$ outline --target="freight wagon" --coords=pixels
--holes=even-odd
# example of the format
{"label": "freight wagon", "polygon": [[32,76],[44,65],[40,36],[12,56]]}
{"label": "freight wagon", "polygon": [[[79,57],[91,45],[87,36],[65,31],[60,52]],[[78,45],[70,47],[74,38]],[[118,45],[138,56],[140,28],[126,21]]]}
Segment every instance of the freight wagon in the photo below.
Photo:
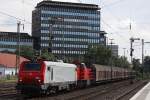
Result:
{"label": "freight wagon", "polygon": [[96,74],[95,78],[96,82],[110,81],[117,80],[127,79],[136,77],[135,76],[135,72],[130,69],[128,69],[117,67],[106,66],[104,65],[93,64],[94,69],[95,67],[95,72],[93,73],[97,73]]}

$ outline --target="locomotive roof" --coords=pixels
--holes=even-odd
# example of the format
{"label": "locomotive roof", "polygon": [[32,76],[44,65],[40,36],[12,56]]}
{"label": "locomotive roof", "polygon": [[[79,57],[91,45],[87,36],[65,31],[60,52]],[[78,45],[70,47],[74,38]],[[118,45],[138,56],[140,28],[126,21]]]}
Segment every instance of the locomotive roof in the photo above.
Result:
{"label": "locomotive roof", "polygon": [[59,62],[46,61],[43,62],[46,64],[47,67],[49,65],[54,66],[67,67],[71,67],[76,68],[76,65],[67,63]]}

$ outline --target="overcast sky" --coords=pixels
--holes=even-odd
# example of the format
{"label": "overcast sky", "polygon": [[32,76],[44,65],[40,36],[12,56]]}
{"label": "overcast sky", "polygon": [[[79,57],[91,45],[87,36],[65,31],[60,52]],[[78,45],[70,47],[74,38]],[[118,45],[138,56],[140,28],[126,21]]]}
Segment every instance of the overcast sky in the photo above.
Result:
{"label": "overcast sky", "polygon": [[[150,5],[149,7],[150,1],[148,0],[54,0],[57,1],[61,1],[78,2],[80,1],[84,3],[91,3],[100,5],[101,9],[101,29],[106,31],[108,34],[108,38],[112,38],[114,39],[114,43],[119,45],[119,55],[123,55],[123,48],[127,48],[126,51],[126,56],[128,56],[129,58],[130,44],[129,38],[132,37],[136,37],[145,39],[145,41],[150,41],[150,19],[149,21],[150,15]],[[31,35],[31,21],[32,11],[38,2],[43,1],[41,0],[0,0],[0,31],[16,31],[16,25],[17,21],[15,18],[7,16],[7,14],[26,20],[26,22],[21,22],[25,24],[25,30],[20,30],[23,32],[27,32]],[[135,41],[134,45],[135,51],[134,53],[134,57],[137,58],[141,59],[141,41]],[[145,55],[150,55],[150,44],[145,44]],[[129,24],[130,26],[130,21],[132,26],[132,30],[130,32]]]}

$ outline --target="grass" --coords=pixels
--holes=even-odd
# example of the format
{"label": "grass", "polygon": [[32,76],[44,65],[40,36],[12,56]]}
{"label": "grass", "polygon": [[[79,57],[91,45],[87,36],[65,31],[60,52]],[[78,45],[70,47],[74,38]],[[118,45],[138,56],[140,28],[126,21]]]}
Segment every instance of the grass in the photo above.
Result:
{"label": "grass", "polygon": [[17,76],[13,76],[7,75],[9,76],[0,77],[0,83],[8,83],[17,82]]}

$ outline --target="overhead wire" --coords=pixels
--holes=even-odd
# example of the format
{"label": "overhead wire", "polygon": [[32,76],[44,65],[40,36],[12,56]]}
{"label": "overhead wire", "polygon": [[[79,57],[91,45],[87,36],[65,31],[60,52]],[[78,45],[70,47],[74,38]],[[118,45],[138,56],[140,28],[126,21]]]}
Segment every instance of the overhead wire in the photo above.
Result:
{"label": "overhead wire", "polygon": [[[110,10],[111,9],[107,9],[109,8],[104,6],[102,7],[105,8],[108,12],[109,10],[109,15],[110,13],[112,17],[113,16],[116,20],[116,22],[117,20],[120,25],[120,22],[122,26],[123,25],[127,23],[123,23],[119,17],[113,14]],[[118,0],[117,3],[119,2],[121,2],[121,0]],[[115,3],[111,3],[114,4],[117,2],[113,2]],[[130,35],[131,35],[131,34],[130,33]]]}
{"label": "overhead wire", "polygon": [[[24,0],[23,0],[24,3],[31,6],[35,6],[35,5]],[[23,2],[21,0],[17,0],[21,2]]]}
{"label": "overhead wire", "polygon": [[[23,18],[25,21],[25,9],[24,0],[22,0],[22,8]],[[24,30],[25,26],[24,28],[24,23],[22,23],[23,27],[23,32]]]}
{"label": "overhead wire", "polygon": [[113,5],[115,5],[123,1],[126,1],[124,0],[118,0],[114,2],[112,2],[101,7],[108,7],[109,5],[109,7]]}
{"label": "overhead wire", "polygon": [[[31,22],[25,20],[25,18],[23,19],[19,18],[14,16],[0,11],[0,14],[6,15],[10,17],[14,18],[21,21],[25,22],[29,24],[31,24]],[[24,3],[28,4],[33,6],[34,5],[26,1],[22,0],[24,6]],[[122,0],[117,0],[119,1],[108,4],[109,5],[110,5],[120,2]],[[106,7],[107,5],[105,5],[101,7]],[[108,24],[106,25],[110,27]],[[102,0],[101,1],[102,3]],[[105,24],[106,24],[106,23],[105,22]],[[121,35],[121,37],[122,37],[122,36]]]}
{"label": "overhead wire", "polygon": [[[134,17],[133,19],[134,15],[134,12],[133,14],[134,10],[133,6],[129,6],[130,12],[129,10],[130,14],[130,26],[131,30],[130,28],[130,34],[134,35],[130,37],[141,37],[141,35],[138,30],[138,32],[135,32],[134,28],[137,28],[133,26],[134,24]],[[136,26],[136,23],[135,24]]]}
{"label": "overhead wire", "polygon": [[[124,39],[124,36],[121,35],[117,32],[116,32],[117,31],[108,24],[101,18],[101,22],[102,22],[109,28],[113,30],[115,30],[115,32],[114,33],[118,35],[119,37],[123,38],[123,40],[125,39],[125,42],[129,41],[128,40],[127,41],[125,37]],[[107,7],[104,5],[102,6],[100,5],[105,3],[101,0],[99,0],[99,4],[103,10],[103,7]],[[111,4],[115,4],[116,3],[121,2],[121,0],[119,0],[116,2],[111,3]],[[119,23],[121,22],[120,19],[116,18]],[[112,13],[112,15],[113,15],[113,14]],[[119,34],[117,34],[117,33],[118,33]]]}
{"label": "overhead wire", "polygon": [[[26,22],[26,24],[32,24],[32,23],[26,20],[25,19],[25,14],[23,19],[9,14],[4,12],[0,11],[0,14],[2,14],[10,17],[20,21]],[[35,5],[24,0],[20,1],[22,0],[17,0],[21,2],[22,2],[24,8],[25,3],[28,5],[32,6],[36,6]],[[24,10],[23,12],[25,12]],[[39,0],[38,1],[39,3]]]}
{"label": "overhead wire", "polygon": [[32,23],[28,21],[15,16],[8,14],[4,12],[0,11],[0,14],[8,16],[17,20],[25,22],[28,24],[30,24]]}
{"label": "overhead wire", "polygon": [[[129,39],[128,41],[125,37],[124,39],[124,36],[120,35],[118,32],[114,32],[115,34],[113,35],[120,36],[118,37],[123,38],[121,39],[127,43],[129,43]],[[103,21],[102,19],[103,24],[104,22],[105,24],[105,25],[111,29],[112,30],[114,30],[111,26]],[[111,32],[111,34],[112,34],[112,33]],[[118,33],[118,34],[117,35],[117,33]]]}
{"label": "overhead wire", "polygon": [[105,3],[101,0],[97,0],[100,2],[98,2],[100,7],[102,8],[102,7],[104,4]]}
{"label": "overhead wire", "polygon": [[25,12],[24,7],[25,9],[24,0],[22,0],[22,6],[23,18],[25,21]]}
{"label": "overhead wire", "polygon": [[[118,36],[122,38],[125,42],[129,42],[128,39],[127,41],[125,37],[124,39],[124,35],[123,37],[120,33],[116,32],[117,31],[103,20],[101,18],[101,20],[106,26],[112,30],[114,30],[114,32],[113,33]],[[111,34],[112,34],[112,33],[111,32]]]}
{"label": "overhead wire", "polygon": [[[114,16],[112,17],[115,18],[117,22],[121,25],[128,24],[124,22],[121,20],[122,19],[112,13],[110,10],[110,9],[105,10],[110,12],[108,13],[112,15],[110,16]],[[126,31],[129,30],[129,26],[127,26]],[[126,18],[121,18],[124,19]],[[131,35],[130,33],[129,35]],[[126,27],[126,26],[125,25],[125,27]]]}
{"label": "overhead wire", "polygon": [[[114,14],[112,14],[112,12],[109,9],[111,15],[113,15],[113,16],[119,23],[121,23],[121,21],[120,18],[118,18],[118,17],[114,16]],[[110,28],[114,30],[109,24],[106,24],[106,22],[104,22],[103,20],[102,21],[107,26]],[[125,38],[121,35],[120,34],[116,34],[124,40]],[[106,8],[107,11],[108,7],[105,5],[101,7],[104,7],[101,9]],[[115,5],[115,3],[119,3],[121,0],[118,0],[118,2],[115,2],[111,4]],[[131,18],[130,19],[129,27],[131,27],[131,24],[130,24],[131,23]],[[125,40],[126,42],[130,42],[127,40],[127,41]],[[117,32],[114,32],[114,33],[117,33]],[[130,34],[130,36],[132,35]],[[124,25],[124,24],[121,24]],[[130,16],[131,17],[131,16]],[[140,46],[140,45],[139,46]]]}

